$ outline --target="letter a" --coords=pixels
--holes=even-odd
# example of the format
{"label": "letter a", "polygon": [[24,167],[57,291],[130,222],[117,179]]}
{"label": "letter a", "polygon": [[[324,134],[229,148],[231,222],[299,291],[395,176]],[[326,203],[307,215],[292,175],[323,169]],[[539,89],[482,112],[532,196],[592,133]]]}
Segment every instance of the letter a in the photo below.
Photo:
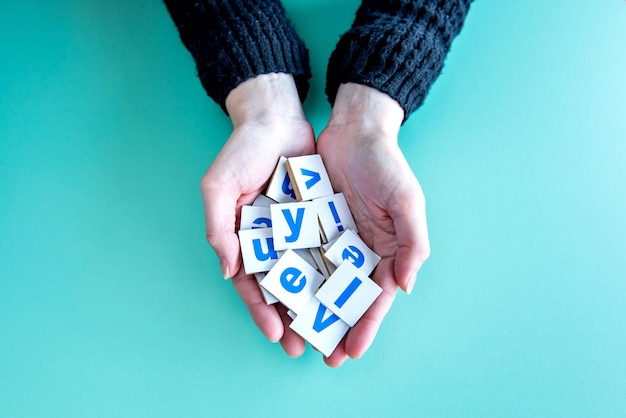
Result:
{"label": "letter a", "polygon": [[286,173],[282,185],[282,192],[286,195],[287,195],[291,196],[294,200],[296,199],[296,195],[290,180],[288,173]]}

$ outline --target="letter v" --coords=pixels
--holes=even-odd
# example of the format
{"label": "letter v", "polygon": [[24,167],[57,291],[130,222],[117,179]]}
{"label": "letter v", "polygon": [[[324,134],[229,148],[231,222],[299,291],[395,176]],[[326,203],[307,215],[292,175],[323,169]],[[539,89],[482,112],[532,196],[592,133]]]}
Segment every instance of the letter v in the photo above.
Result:
{"label": "letter v", "polygon": [[321,177],[319,173],[314,171],[303,168],[301,168],[301,174],[310,178],[304,182],[307,189],[311,189],[315,184],[321,180]]}
{"label": "letter v", "polygon": [[319,333],[337,321],[339,317],[333,313],[324,320],[324,316],[327,309],[324,305],[320,303],[318,309],[313,326],[313,330]]}

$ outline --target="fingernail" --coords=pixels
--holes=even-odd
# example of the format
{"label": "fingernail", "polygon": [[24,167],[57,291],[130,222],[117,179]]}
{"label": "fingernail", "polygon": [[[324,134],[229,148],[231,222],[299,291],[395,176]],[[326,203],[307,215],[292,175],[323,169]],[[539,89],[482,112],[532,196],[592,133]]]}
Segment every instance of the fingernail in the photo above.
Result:
{"label": "fingernail", "polygon": [[412,275],[408,283],[406,292],[409,296],[412,292],[416,281],[416,277],[417,273],[416,273]]}
{"label": "fingernail", "polygon": [[222,271],[223,277],[226,280],[230,278],[230,274],[228,265],[227,261],[223,258],[220,258],[220,266]]}

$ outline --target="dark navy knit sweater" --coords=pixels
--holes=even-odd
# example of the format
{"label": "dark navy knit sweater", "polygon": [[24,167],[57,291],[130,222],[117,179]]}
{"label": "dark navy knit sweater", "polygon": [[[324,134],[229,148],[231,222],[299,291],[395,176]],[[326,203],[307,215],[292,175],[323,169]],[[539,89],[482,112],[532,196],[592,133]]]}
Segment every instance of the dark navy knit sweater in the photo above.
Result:
{"label": "dark navy knit sweater", "polygon": [[[333,105],[340,83],[352,82],[368,85],[388,94],[400,103],[405,112],[405,119],[422,104],[428,91],[440,72],[452,41],[459,32],[469,8],[471,0],[364,0],[358,10],[352,27],[341,38],[330,58],[328,66],[326,91],[329,101]],[[277,72],[293,74],[302,101],[306,97],[310,72],[308,52],[285,13],[279,0],[165,0],[166,5],[179,31],[181,39],[195,60],[200,80],[208,95],[225,109],[225,100],[229,92],[242,82],[256,75]]]}

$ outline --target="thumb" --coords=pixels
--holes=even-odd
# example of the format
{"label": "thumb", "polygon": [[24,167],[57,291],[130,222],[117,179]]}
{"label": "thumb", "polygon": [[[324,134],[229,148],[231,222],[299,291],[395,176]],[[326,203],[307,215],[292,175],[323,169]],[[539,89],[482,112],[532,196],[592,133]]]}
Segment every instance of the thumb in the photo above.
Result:
{"label": "thumb", "polygon": [[201,189],[204,207],[206,227],[206,236],[207,240],[216,253],[220,260],[220,266],[225,279],[232,277],[239,271],[241,264],[239,241],[235,231],[236,223],[237,202],[239,197],[239,193],[213,177],[208,173],[202,178]]}
{"label": "thumb", "polygon": [[394,274],[399,287],[408,294],[412,292],[415,282],[417,273],[430,254],[430,247],[428,235],[424,197],[420,189],[416,193],[412,193],[412,197],[402,201],[403,203],[392,216],[394,220],[394,226],[396,231],[399,247],[395,256],[394,267]]}

